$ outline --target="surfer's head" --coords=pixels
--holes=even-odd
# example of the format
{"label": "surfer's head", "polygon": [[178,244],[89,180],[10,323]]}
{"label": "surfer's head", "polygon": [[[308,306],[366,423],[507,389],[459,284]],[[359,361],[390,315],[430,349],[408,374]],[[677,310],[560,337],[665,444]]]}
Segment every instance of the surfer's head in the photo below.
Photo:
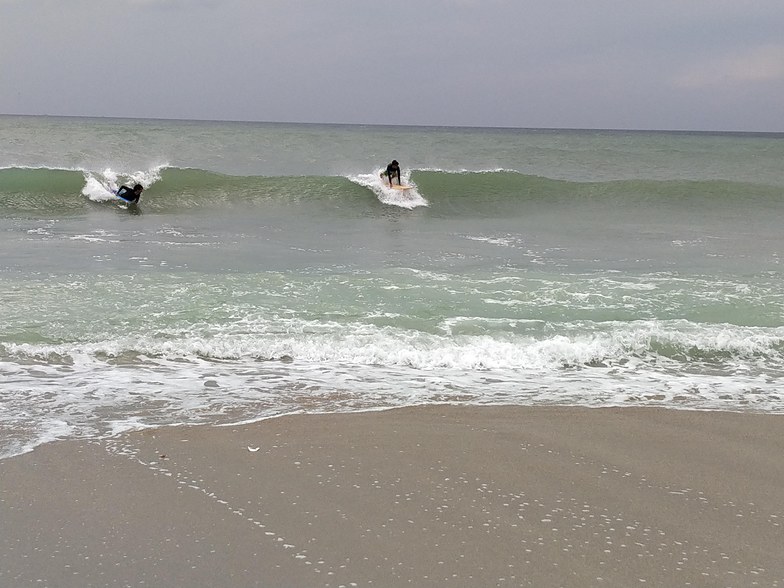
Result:
{"label": "surfer's head", "polygon": [[133,189],[134,192],[140,194],[143,190],[144,189],[142,185],[140,184],[136,184]]}

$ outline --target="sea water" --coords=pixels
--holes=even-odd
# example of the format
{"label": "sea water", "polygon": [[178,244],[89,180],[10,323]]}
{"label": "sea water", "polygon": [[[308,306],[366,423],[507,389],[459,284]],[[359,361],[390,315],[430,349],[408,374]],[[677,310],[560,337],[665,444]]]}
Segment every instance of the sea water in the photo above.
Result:
{"label": "sea water", "polygon": [[[372,410],[433,403],[658,407],[784,413],[784,295],[781,256],[784,251],[784,139],[783,135],[314,125],[3,116],[0,125],[0,456],[15,455],[51,439],[106,436],[127,429],[183,423],[231,424],[291,413]],[[406,193],[390,190],[378,174],[392,158],[401,162]],[[140,182],[146,187],[139,206],[127,206],[112,195],[117,186]]]}

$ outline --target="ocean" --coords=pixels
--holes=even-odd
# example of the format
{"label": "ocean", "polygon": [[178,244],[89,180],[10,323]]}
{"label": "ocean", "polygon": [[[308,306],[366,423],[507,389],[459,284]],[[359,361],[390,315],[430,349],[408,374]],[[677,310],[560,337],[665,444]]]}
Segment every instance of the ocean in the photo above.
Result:
{"label": "ocean", "polygon": [[[374,410],[433,403],[652,407],[784,413],[784,267],[784,135],[760,134],[411,127],[0,116],[0,457],[15,456],[53,439],[105,437],[125,430],[185,423],[227,425],[293,413]],[[393,158],[401,162],[407,193],[386,189],[378,173]],[[146,187],[138,206],[126,206],[111,190],[138,182]]]}

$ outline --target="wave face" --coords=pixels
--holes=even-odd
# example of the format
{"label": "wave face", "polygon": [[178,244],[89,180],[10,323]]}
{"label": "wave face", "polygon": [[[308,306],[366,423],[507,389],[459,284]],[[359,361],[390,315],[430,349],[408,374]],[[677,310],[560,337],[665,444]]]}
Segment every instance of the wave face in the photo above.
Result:
{"label": "wave face", "polygon": [[603,182],[580,182],[551,179],[503,170],[473,172],[430,170],[408,170],[402,181],[413,189],[405,192],[389,189],[376,170],[347,176],[232,176],[204,170],[165,167],[122,174],[108,168],[99,172],[93,171],[15,167],[0,170],[0,217],[24,212],[44,211],[54,215],[89,209],[90,204],[111,201],[119,185],[140,183],[145,187],[144,206],[149,212],[179,214],[197,206],[209,208],[255,206],[267,203],[279,203],[305,206],[314,202],[330,202],[338,206],[373,208],[379,203],[411,209],[433,204],[432,214],[442,216],[498,216],[531,214],[539,210],[556,209],[567,214],[569,208],[590,208],[596,213],[609,214],[622,209],[657,210],[667,214],[692,213],[711,214],[718,210],[728,214],[781,207],[782,188],[721,180],[619,180]]}
{"label": "wave face", "polygon": [[[784,292],[781,269],[784,178],[777,160],[784,156],[781,138],[767,136],[352,127],[0,117],[0,129],[9,139],[0,163],[0,456],[15,455],[54,438],[106,436],[122,430],[182,423],[227,424],[300,411],[353,411],[432,403],[654,406],[677,409],[784,412]],[[383,162],[393,156],[404,164],[403,191],[390,188],[379,175]],[[139,182],[146,188],[138,207],[121,202],[112,193],[119,185]]]}

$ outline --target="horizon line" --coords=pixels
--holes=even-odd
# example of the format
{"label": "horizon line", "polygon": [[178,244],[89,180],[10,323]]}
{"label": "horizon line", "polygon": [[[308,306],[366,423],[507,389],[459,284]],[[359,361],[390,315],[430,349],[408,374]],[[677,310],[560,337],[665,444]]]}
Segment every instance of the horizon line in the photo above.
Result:
{"label": "horizon line", "polygon": [[486,126],[479,125],[439,124],[404,124],[382,123],[339,122],[289,121],[226,119],[192,118],[143,117],[125,116],[41,114],[13,113],[0,113],[0,117],[61,118],[110,120],[184,122],[203,123],[262,124],[325,126],[389,127],[398,128],[478,129],[520,131],[577,132],[645,133],[697,134],[750,135],[784,135],[784,131],[719,130],[644,128],[603,127],[513,126],[494,125]]}

